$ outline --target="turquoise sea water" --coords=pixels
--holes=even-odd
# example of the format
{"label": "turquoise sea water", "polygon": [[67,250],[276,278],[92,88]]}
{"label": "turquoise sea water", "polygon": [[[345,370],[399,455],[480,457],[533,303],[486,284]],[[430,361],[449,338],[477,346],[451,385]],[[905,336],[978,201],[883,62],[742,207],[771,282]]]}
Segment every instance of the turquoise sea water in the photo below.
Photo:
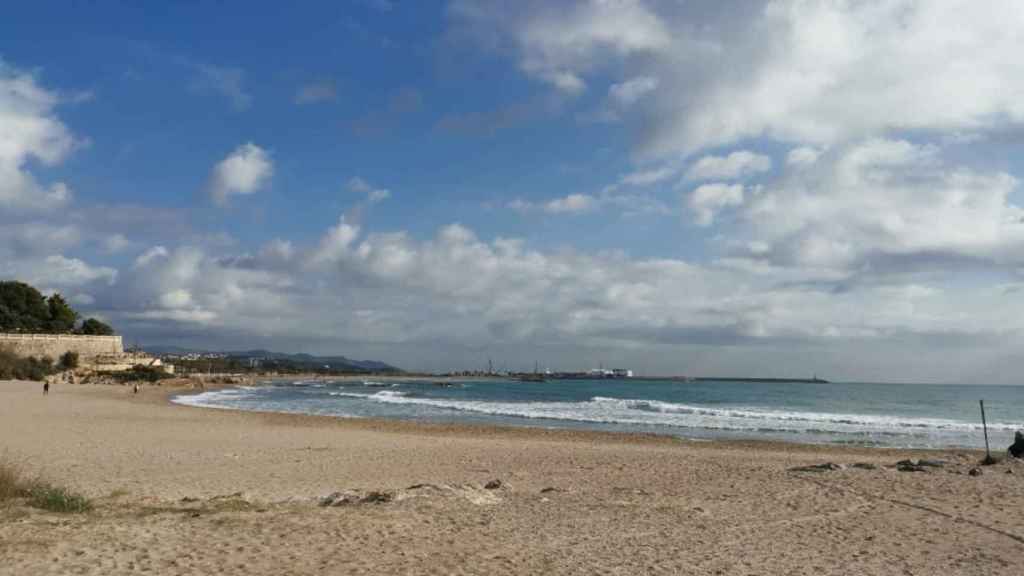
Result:
{"label": "turquoise sea water", "polygon": [[1002,452],[1011,443],[1014,429],[1024,429],[1024,386],[948,385],[845,383],[753,383],[718,381],[684,382],[635,379],[627,380],[571,380],[534,383],[490,380],[461,382],[445,387],[430,382],[318,381],[277,381],[261,386],[228,389],[175,398],[180,404],[231,409],[303,413],[344,417],[370,417],[439,422],[454,422],[658,433],[690,438],[749,438],[805,442],[910,447],[984,446],[978,400],[985,399],[991,445]]}

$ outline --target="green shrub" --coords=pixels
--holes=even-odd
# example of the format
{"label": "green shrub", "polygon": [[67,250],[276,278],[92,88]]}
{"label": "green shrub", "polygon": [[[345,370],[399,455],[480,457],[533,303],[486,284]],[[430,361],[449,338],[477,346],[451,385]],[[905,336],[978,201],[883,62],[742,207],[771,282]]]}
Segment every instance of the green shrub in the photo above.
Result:
{"label": "green shrub", "polygon": [[40,359],[32,357],[27,358],[21,357],[8,350],[0,349],[0,379],[36,380],[40,381],[55,371],[52,359],[45,357]]}
{"label": "green shrub", "polygon": [[174,378],[174,374],[169,374],[159,367],[153,367],[141,365],[135,365],[130,370],[119,372],[107,372],[103,374],[119,382],[144,381],[154,383],[164,379]]}
{"label": "green shrub", "polygon": [[66,370],[73,370],[79,366],[79,353],[72,351],[67,351],[60,357],[60,366]]}
{"label": "green shrub", "polygon": [[112,327],[94,318],[87,318],[82,324],[79,330],[80,333],[84,335],[100,335],[105,336],[114,335],[114,331]]}
{"label": "green shrub", "polygon": [[34,507],[58,513],[78,513],[87,512],[92,509],[92,503],[83,495],[76,493],[65,487],[54,486],[44,482],[37,482],[28,487],[28,503]]}

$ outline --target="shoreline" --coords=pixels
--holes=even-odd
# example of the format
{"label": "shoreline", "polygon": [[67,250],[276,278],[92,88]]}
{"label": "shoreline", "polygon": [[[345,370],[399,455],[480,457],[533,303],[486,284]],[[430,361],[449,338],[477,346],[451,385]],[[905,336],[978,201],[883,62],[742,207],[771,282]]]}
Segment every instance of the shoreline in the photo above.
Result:
{"label": "shoreline", "polygon": [[[742,449],[768,449],[784,446],[815,452],[837,449],[871,453],[882,451],[894,454],[927,454],[955,452],[980,458],[984,456],[984,449],[966,446],[952,446],[923,448],[845,443],[807,442],[796,440],[745,438],[694,438],[668,433],[604,430],[551,426],[464,422],[439,423],[409,419],[366,417],[352,417],[266,410],[251,410],[229,407],[215,407],[183,404],[172,401],[175,396],[190,396],[212,391],[268,384],[271,379],[249,384],[214,384],[202,389],[167,390],[163,398],[167,404],[178,407],[223,412],[232,412],[311,419],[315,422],[323,419],[347,423],[363,423],[366,430],[436,433],[484,434],[489,435],[504,434],[510,437],[545,437],[563,440],[602,441],[617,443],[643,443],[670,444],[674,443],[712,445]],[[393,380],[409,380],[395,376]],[[432,382],[437,378],[423,378]],[[359,376],[350,380],[363,380]]]}

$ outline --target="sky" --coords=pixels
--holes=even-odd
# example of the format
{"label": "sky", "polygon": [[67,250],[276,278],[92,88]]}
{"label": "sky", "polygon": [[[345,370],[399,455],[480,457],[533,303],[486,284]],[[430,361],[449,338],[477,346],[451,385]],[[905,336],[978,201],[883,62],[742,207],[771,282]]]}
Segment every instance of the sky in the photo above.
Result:
{"label": "sky", "polygon": [[257,348],[378,359],[411,370],[441,371],[485,368],[579,370],[605,365],[651,374],[823,377],[835,380],[1018,384],[1024,371],[1024,58],[1024,5],[1016,0],[927,0],[714,0],[446,1],[353,0],[346,2],[16,3],[0,21],[0,279],[17,279],[68,297],[81,312],[111,322],[130,344],[233,350]]}

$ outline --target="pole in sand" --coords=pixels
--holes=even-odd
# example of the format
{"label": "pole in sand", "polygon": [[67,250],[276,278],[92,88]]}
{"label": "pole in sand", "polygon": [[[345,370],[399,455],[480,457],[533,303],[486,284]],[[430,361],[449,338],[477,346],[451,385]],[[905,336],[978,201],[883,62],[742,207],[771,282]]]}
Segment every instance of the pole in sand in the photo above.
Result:
{"label": "pole in sand", "polygon": [[985,415],[984,402],[983,400],[979,400],[980,407],[983,424],[983,428],[985,441],[986,452],[986,456],[983,462],[986,465],[995,463],[995,461],[992,457],[990,452],[988,435],[987,432],[987,424]]}

